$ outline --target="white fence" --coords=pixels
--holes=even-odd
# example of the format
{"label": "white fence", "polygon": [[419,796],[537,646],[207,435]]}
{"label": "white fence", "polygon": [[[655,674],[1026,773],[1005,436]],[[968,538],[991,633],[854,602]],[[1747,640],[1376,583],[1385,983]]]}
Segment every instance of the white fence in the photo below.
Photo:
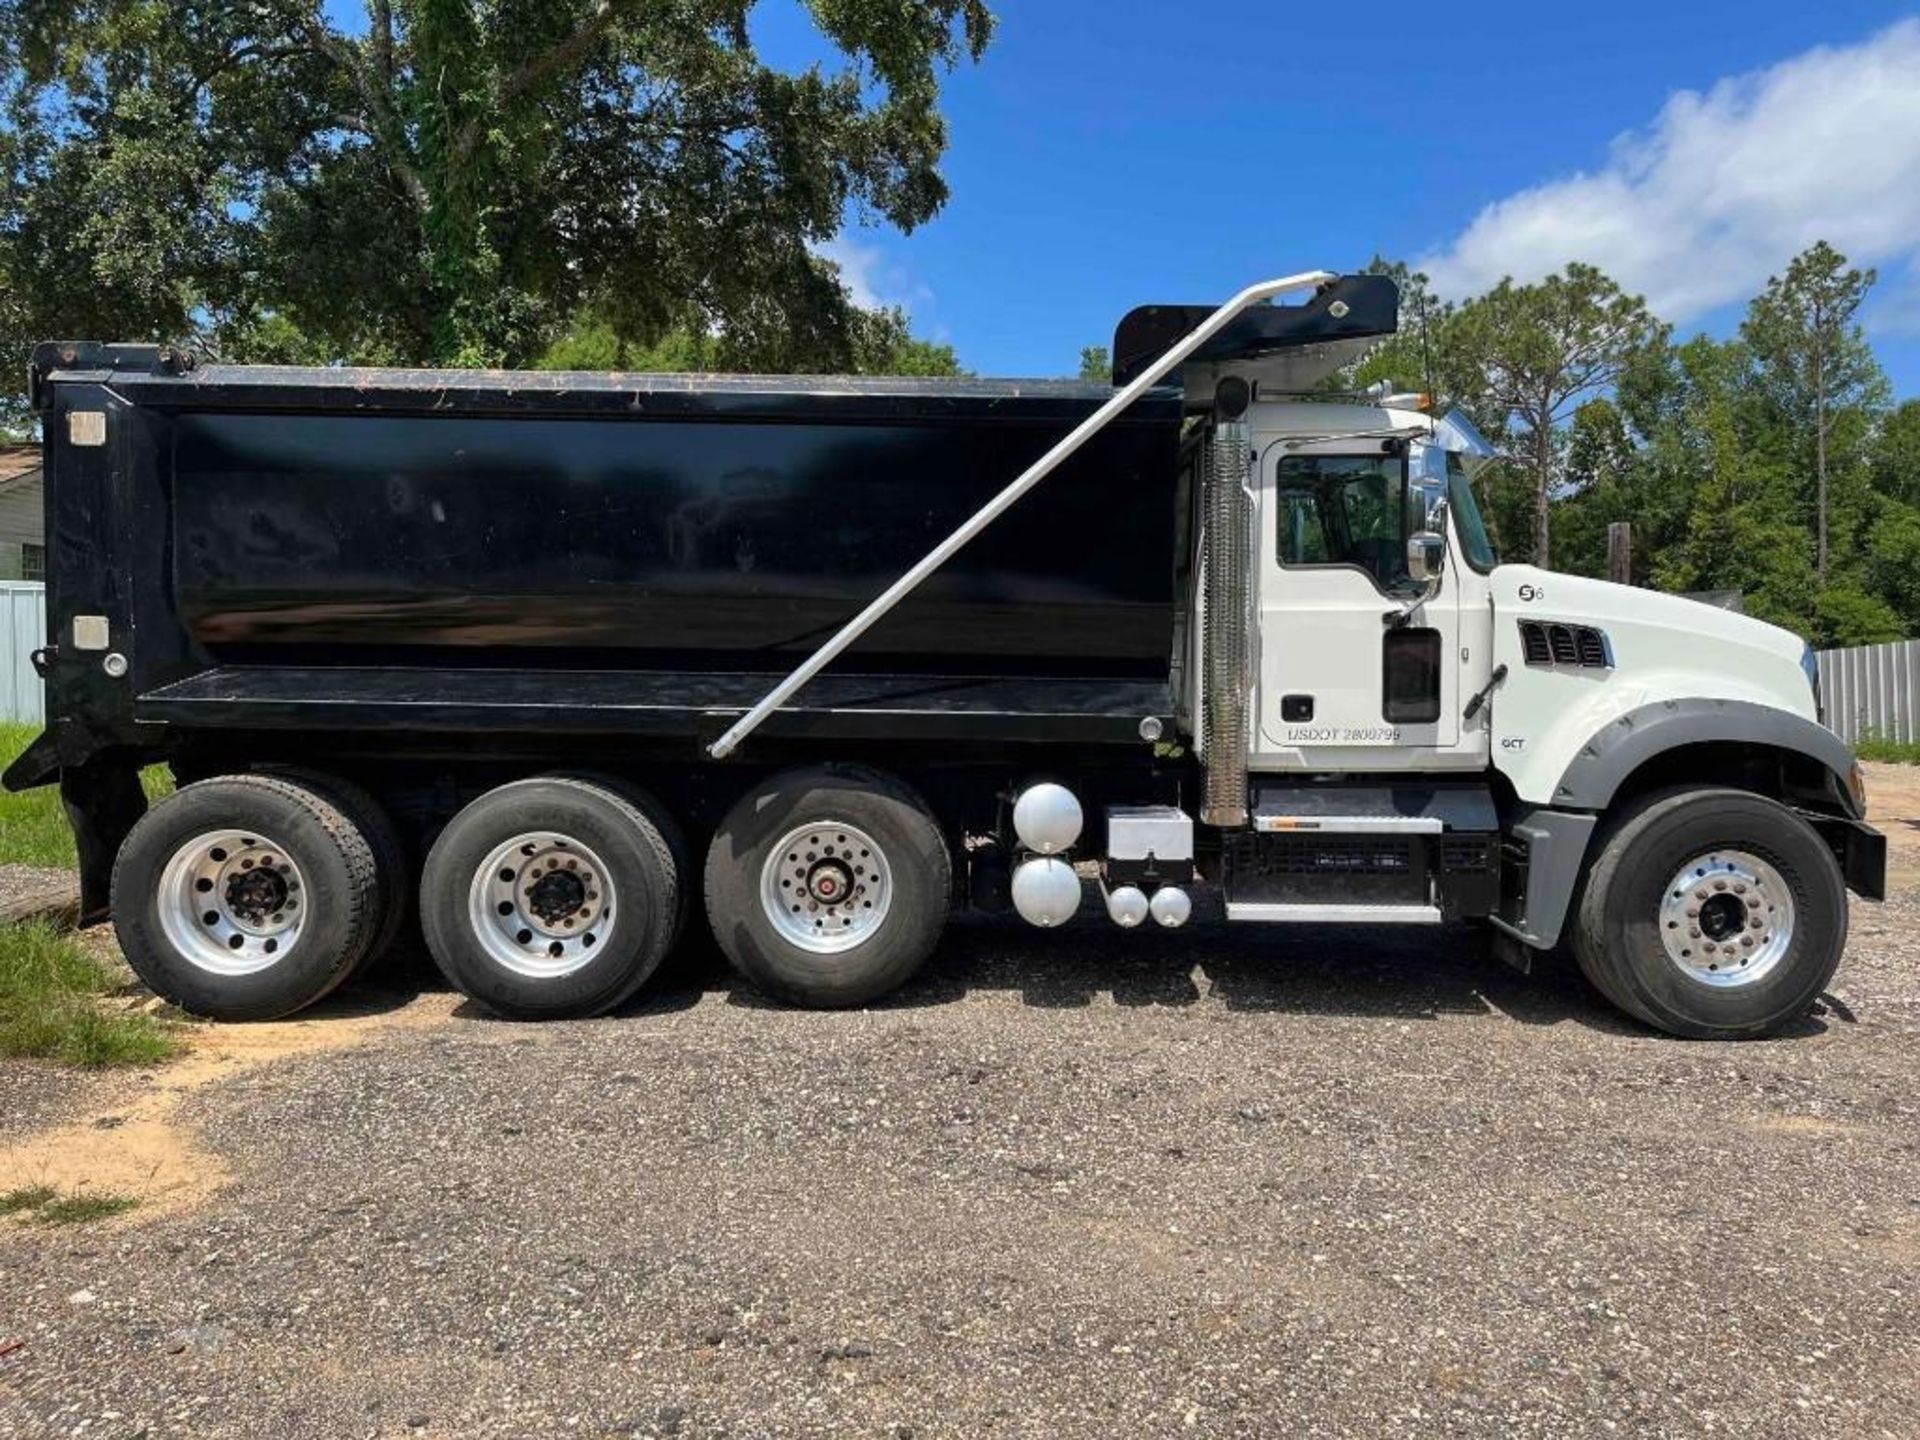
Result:
{"label": "white fence", "polygon": [[44,724],[44,688],[30,661],[31,652],[45,643],[46,621],[45,585],[37,582],[0,581],[0,720]]}
{"label": "white fence", "polygon": [[1870,737],[1911,743],[1920,739],[1920,715],[1915,708],[1920,699],[1920,639],[1901,642],[1825,651],[1818,654],[1821,689],[1827,724],[1849,744]]}

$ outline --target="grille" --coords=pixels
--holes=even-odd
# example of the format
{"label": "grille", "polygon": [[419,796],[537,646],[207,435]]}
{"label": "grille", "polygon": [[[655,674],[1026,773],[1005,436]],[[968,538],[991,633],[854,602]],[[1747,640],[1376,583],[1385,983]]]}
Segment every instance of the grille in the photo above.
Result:
{"label": "grille", "polygon": [[1412,847],[1407,840],[1380,837],[1262,836],[1238,837],[1244,842],[1236,849],[1236,865],[1241,873],[1269,876],[1341,873],[1382,874],[1407,874],[1413,867]]}
{"label": "grille", "polygon": [[1607,669],[1613,665],[1610,647],[1604,632],[1592,627],[1540,621],[1520,621],[1519,628],[1524,660],[1527,665],[1556,665],[1584,668]]}
{"label": "grille", "polygon": [[1497,837],[1473,834],[1446,835],[1441,841],[1441,869],[1450,873],[1490,871],[1495,868],[1495,842]]}

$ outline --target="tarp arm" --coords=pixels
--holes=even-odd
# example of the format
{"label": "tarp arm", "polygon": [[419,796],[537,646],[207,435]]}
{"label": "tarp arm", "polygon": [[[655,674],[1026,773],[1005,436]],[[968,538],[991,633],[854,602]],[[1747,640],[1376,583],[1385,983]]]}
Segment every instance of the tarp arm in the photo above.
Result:
{"label": "tarp arm", "polygon": [[1287,292],[1317,288],[1338,278],[1333,272],[1312,271],[1251,285],[1230,299],[1071,431],[816,650],[710,746],[709,753],[715,760],[727,757],[772,714],[950,558],[1083,445],[1246,310]]}

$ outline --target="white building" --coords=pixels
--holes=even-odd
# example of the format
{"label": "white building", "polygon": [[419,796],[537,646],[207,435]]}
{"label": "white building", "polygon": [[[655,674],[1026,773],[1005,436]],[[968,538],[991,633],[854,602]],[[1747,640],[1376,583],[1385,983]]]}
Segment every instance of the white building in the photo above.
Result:
{"label": "white building", "polygon": [[0,580],[41,580],[45,579],[44,492],[40,447],[32,444],[0,446]]}

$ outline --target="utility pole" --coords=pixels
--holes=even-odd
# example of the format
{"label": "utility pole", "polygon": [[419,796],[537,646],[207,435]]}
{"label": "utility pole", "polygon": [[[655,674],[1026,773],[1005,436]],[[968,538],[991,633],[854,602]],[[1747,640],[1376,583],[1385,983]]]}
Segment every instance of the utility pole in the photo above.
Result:
{"label": "utility pole", "polygon": [[1631,522],[1609,522],[1607,537],[1607,574],[1610,581],[1625,585],[1632,584],[1631,553]]}

